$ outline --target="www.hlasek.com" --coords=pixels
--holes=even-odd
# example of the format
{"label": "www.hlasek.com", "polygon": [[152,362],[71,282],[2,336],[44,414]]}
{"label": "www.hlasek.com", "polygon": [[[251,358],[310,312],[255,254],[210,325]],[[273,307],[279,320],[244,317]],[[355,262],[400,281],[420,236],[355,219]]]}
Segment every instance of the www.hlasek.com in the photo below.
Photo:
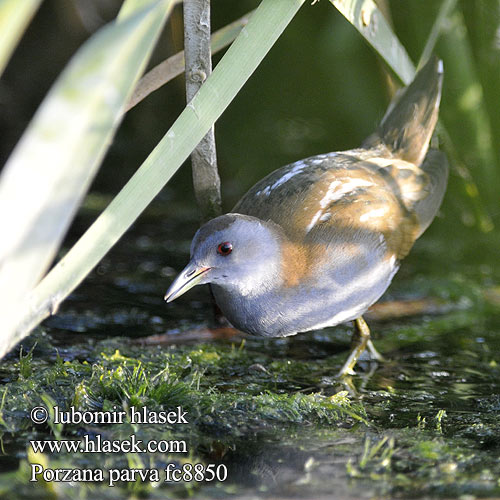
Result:
{"label": "www.hlasek.com", "polygon": [[[110,487],[119,482],[147,481],[152,482],[198,482],[225,481],[227,477],[227,467],[223,464],[185,463],[181,465],[172,463],[167,464],[164,469],[99,469],[58,469],[46,468],[37,463],[31,463],[31,483],[42,479],[46,482],[107,482]],[[63,411],[56,405],[51,413],[42,405],[31,410],[30,417],[35,424],[45,424],[50,418],[53,424],[118,424],[122,423],[141,424],[188,424],[187,413],[180,406],[168,411],[151,411],[147,407],[139,408],[132,407],[125,411],[78,411],[73,407]],[[135,434],[130,435],[128,439],[113,440],[105,439],[99,434],[94,433],[77,440],[31,440],[30,445],[34,453],[58,453],[62,452],[79,454],[96,453],[189,453],[185,440],[152,440],[145,442],[137,438]]]}

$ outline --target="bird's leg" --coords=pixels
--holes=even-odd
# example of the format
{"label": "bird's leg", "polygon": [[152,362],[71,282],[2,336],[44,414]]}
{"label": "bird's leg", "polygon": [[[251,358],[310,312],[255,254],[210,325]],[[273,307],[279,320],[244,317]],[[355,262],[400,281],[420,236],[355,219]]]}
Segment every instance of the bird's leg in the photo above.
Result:
{"label": "bird's leg", "polygon": [[362,353],[363,353],[367,347],[372,356],[379,361],[383,361],[384,359],[376,350],[370,338],[370,330],[364,319],[361,316],[354,321],[355,329],[352,339],[352,349],[346,361],[340,371],[339,376],[354,375],[354,367]]}

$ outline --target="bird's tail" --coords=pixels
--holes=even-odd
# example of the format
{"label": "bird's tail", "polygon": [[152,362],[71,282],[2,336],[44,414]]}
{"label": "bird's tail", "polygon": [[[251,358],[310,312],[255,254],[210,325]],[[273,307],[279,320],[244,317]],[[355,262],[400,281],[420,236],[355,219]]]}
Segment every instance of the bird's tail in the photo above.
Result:
{"label": "bird's tail", "polygon": [[437,121],[440,101],[443,75],[443,66],[442,61],[432,56],[416,75],[412,83],[395,96],[379,126],[377,132],[366,140],[364,146],[371,147],[383,143],[396,158],[420,165],[426,155],[431,137]]}

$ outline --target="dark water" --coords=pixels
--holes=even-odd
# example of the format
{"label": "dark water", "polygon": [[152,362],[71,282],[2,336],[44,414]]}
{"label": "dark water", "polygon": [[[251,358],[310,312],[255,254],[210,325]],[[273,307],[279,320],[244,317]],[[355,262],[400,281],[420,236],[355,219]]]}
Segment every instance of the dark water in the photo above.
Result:
{"label": "dark water", "polygon": [[[14,499],[14,491],[26,498],[87,497],[117,498],[128,493],[147,498],[179,497],[214,498],[283,498],[462,497],[500,496],[500,355],[500,312],[498,308],[498,271],[493,253],[486,251],[458,267],[455,260],[466,261],[474,252],[472,242],[457,237],[453,256],[439,243],[439,225],[422,238],[400,272],[384,300],[439,300],[438,313],[431,307],[417,315],[371,320],[377,347],[388,360],[383,365],[361,360],[357,375],[343,384],[335,376],[347,354],[351,327],[347,325],[286,339],[257,339],[245,336],[198,339],[188,331],[209,325],[213,316],[208,294],[200,286],[168,306],[161,298],[176,272],[187,262],[190,238],[196,227],[195,213],[169,201],[176,218],[161,213],[169,200],[159,199],[58,312],[24,343],[23,361],[15,351],[1,366],[0,379],[6,393],[1,408],[2,446],[0,492]],[[186,462],[227,466],[227,480],[219,483],[155,483],[127,478],[111,489],[105,482],[30,482],[30,463],[44,463],[46,468],[156,469],[163,472],[168,462],[180,466]],[[143,424],[40,426],[29,422],[29,409],[40,404],[95,411],[145,405],[156,410],[181,406],[189,413],[189,424],[163,426]],[[181,438],[188,444],[189,454],[147,453],[86,454],[69,452],[32,454],[28,440],[53,438],[82,439],[85,434],[123,440],[134,433],[143,440]],[[77,221],[83,228],[95,212],[90,205]],[[139,344],[139,339],[162,334],[163,343]],[[493,248],[494,239],[484,235],[483,249]]]}

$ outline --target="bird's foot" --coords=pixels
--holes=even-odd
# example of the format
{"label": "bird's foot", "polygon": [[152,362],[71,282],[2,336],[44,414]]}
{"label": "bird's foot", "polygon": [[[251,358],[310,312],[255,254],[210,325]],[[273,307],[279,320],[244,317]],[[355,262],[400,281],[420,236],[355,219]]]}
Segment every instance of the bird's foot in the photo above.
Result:
{"label": "bird's foot", "polygon": [[366,348],[366,340],[365,342],[359,343],[353,347],[347,359],[342,367],[339,372],[339,377],[343,377],[355,375],[354,368],[359,358]]}
{"label": "bird's foot", "polygon": [[363,318],[359,317],[354,321],[355,327],[355,331],[353,335],[353,346],[349,355],[346,361],[340,370],[338,376],[341,377],[351,376],[355,374],[354,368],[358,360],[365,350],[367,349],[373,358],[377,361],[384,362],[385,360],[381,354],[376,350],[370,337],[370,329]]}

